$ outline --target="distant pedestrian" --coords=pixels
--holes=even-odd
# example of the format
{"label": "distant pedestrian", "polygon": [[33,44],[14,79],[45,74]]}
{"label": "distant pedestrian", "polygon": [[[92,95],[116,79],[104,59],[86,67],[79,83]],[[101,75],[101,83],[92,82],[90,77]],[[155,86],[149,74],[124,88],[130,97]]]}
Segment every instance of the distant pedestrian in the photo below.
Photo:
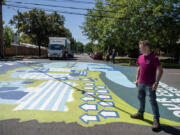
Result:
{"label": "distant pedestrian", "polygon": [[112,59],[114,65],[115,63],[116,51],[113,47],[112,54]]}
{"label": "distant pedestrian", "polygon": [[68,50],[69,49],[65,48],[64,57],[66,61],[68,57]]}
{"label": "distant pedestrian", "polygon": [[109,50],[107,50],[106,55],[106,61],[109,62],[110,58],[110,54]]}
{"label": "distant pedestrian", "polygon": [[[142,54],[143,55],[140,55],[136,63],[139,65],[139,66],[136,78],[136,85],[138,88],[138,97],[140,105],[138,112],[138,113],[131,115],[131,118],[140,119],[144,120],[144,116],[143,116],[145,109],[145,101],[146,93],[149,98],[149,103],[150,101],[152,109],[154,116],[154,121],[152,126],[152,130],[157,131],[155,130],[159,130],[160,127],[159,116],[160,118],[158,105],[156,99],[156,90],[158,86],[158,84],[162,76],[163,72],[163,70],[159,60],[157,56],[151,51],[150,46],[150,42],[148,41],[141,41],[139,44],[139,49]],[[157,71],[157,76],[156,74]]]}

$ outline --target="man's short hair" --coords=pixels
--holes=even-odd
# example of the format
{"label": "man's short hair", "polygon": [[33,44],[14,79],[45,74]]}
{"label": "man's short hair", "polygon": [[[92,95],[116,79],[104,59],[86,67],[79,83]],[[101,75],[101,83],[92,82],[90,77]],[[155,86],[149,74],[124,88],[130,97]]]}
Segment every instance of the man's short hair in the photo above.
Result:
{"label": "man's short hair", "polygon": [[150,42],[147,40],[143,40],[145,41],[140,41],[139,44],[141,44],[145,47],[146,46],[150,47]]}

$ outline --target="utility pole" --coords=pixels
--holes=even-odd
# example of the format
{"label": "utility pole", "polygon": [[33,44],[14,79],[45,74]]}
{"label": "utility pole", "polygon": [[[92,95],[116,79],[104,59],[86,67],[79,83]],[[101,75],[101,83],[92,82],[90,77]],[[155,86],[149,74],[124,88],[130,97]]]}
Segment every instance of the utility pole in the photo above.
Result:
{"label": "utility pole", "polygon": [[1,58],[4,58],[4,52],[3,39],[3,29],[2,16],[2,1],[4,0],[0,0],[0,54]]}
{"label": "utility pole", "polygon": [[18,55],[18,51],[20,44],[20,38],[19,25],[19,19],[20,13],[19,15],[19,10],[17,10],[18,14],[18,29],[17,33],[18,41],[18,50],[16,45],[16,57]]}

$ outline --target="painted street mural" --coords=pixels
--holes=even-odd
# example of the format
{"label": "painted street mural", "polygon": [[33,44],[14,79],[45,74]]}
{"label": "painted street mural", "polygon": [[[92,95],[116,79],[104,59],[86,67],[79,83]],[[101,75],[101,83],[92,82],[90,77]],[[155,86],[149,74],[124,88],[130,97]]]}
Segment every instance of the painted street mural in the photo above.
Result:
{"label": "painted street mural", "polygon": [[[0,120],[19,119],[20,122],[32,120],[36,120],[41,123],[60,122],[70,123],[75,122],[85,127],[116,122],[123,122],[144,125],[152,125],[146,121],[152,121],[153,117],[151,107],[148,100],[146,106],[145,121],[139,120],[131,119],[129,115],[137,112],[138,104],[137,93],[137,89],[134,82],[136,74],[136,69],[122,66],[106,64],[100,64],[77,62],[64,62],[42,63],[30,61],[10,61],[6,62],[0,62]],[[157,99],[159,106],[161,118],[160,121],[163,124],[180,126],[180,90],[170,86],[162,82],[160,82],[157,92]]]}

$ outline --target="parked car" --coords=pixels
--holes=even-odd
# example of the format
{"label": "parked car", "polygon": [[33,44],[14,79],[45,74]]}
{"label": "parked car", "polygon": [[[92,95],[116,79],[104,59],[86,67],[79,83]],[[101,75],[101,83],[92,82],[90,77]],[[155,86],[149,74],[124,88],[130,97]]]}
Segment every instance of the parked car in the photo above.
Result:
{"label": "parked car", "polygon": [[93,55],[93,59],[97,59],[102,60],[103,58],[103,53],[99,52],[95,52]]}

